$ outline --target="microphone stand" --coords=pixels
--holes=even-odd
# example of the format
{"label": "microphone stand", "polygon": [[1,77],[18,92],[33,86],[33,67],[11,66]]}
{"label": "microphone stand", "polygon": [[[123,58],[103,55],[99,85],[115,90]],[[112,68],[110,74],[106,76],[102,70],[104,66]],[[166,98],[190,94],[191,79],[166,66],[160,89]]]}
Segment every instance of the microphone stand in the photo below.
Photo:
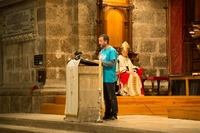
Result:
{"label": "microphone stand", "polygon": [[121,90],[120,77],[120,63],[119,59],[117,60],[118,64],[118,68],[119,76],[118,74],[119,87],[118,93],[119,95]]}

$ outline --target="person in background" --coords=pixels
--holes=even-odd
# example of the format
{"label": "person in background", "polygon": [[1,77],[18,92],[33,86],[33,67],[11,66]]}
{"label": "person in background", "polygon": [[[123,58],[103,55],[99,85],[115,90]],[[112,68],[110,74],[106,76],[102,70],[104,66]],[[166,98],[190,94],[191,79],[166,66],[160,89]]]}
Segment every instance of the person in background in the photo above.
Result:
{"label": "person in background", "polygon": [[120,95],[139,96],[143,96],[144,93],[142,84],[140,76],[137,74],[137,70],[141,71],[143,69],[136,66],[134,66],[128,56],[128,53],[130,49],[129,43],[125,42],[121,45],[120,49],[121,55],[118,56],[119,65],[119,68],[117,68],[119,74],[120,82]]}

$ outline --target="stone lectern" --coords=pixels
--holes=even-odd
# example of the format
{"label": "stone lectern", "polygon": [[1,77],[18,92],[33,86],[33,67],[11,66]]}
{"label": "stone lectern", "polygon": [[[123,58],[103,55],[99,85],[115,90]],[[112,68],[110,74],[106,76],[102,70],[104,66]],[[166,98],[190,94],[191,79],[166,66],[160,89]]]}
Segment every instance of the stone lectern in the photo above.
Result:
{"label": "stone lectern", "polygon": [[[78,68],[78,100],[77,113],[75,114],[67,114],[66,110],[65,109],[65,113],[66,117],[64,119],[67,121],[85,122],[89,122],[94,121],[98,118],[99,114],[99,108],[98,104],[99,98],[98,88],[99,83],[98,79],[99,75],[98,73],[99,71],[99,67],[97,66],[87,66],[79,65]],[[75,106],[76,99],[73,103],[73,100],[66,97],[66,104],[67,104],[67,101],[70,100],[70,104],[74,104]],[[66,105],[66,108],[69,106]]]}

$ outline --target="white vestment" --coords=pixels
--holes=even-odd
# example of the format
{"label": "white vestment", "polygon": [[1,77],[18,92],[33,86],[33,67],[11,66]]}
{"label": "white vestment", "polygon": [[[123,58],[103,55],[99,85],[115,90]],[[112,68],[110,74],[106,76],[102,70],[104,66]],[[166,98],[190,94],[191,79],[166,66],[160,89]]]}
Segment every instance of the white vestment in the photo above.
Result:
{"label": "white vestment", "polygon": [[[119,64],[118,66],[117,64],[117,71],[121,71],[119,72],[122,73],[128,71],[132,71],[133,73],[131,73],[126,84],[124,84],[124,85],[120,83],[121,85],[121,90],[122,90],[128,94],[128,95],[132,96],[136,96],[141,95],[141,91],[142,85],[141,80],[139,76],[136,72],[134,72],[134,68],[138,68],[138,67],[133,65],[131,61],[128,57],[125,57],[121,55],[118,56]],[[128,70],[127,69],[128,67]]]}

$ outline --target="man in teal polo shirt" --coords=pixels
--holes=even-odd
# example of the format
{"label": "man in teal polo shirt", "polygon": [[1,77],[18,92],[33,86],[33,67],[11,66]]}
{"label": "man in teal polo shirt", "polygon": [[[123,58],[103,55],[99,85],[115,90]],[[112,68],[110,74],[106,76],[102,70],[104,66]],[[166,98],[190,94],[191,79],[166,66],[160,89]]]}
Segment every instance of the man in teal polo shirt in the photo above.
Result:
{"label": "man in teal polo shirt", "polygon": [[99,44],[102,49],[100,52],[99,58],[103,59],[102,60],[103,68],[103,89],[105,104],[105,114],[103,118],[103,120],[113,120],[117,119],[118,107],[117,101],[115,93],[115,82],[117,81],[116,72],[116,64],[118,55],[116,50],[111,46],[109,44],[109,37],[105,34],[103,34],[99,36]]}

